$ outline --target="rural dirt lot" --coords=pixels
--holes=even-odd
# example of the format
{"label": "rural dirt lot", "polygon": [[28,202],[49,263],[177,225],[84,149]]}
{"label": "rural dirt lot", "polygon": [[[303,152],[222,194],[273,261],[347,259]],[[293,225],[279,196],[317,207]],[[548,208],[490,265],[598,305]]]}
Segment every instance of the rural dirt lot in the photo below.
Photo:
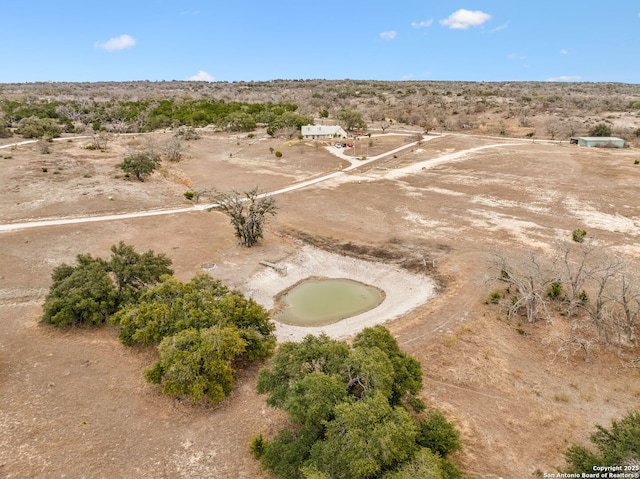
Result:
{"label": "rural dirt lot", "polygon": [[[203,269],[260,300],[266,274],[271,292],[283,278],[258,263],[264,260],[316,272],[307,252],[316,250],[325,267],[375,283],[376,266],[418,277],[426,289],[435,281],[435,295],[399,290],[393,306],[379,313],[406,352],[421,360],[424,374],[423,400],[443,410],[462,431],[463,449],[452,458],[471,478],[531,478],[563,465],[564,451],[574,441],[586,442],[595,423],[608,424],[640,401],[639,369],[629,368],[614,354],[596,345],[587,364],[579,354],[560,359],[545,339],[565,327],[561,321],[529,323],[507,320],[502,311],[485,303],[492,288],[486,283],[492,254],[548,253],[557,241],[569,239],[574,228],[583,228],[601,244],[637,262],[639,256],[640,212],[637,196],[640,173],[636,149],[586,149],[563,143],[521,141],[449,134],[429,136],[429,140],[315,185],[278,195],[279,214],[270,222],[264,240],[250,250],[237,245],[228,221],[221,213],[207,211],[0,231],[0,477],[13,478],[253,478],[266,477],[248,451],[249,440],[260,431],[268,436],[284,425],[287,418],[254,392],[258,367],[240,372],[234,394],[217,407],[203,407],[161,396],[158,387],[145,382],[142,373],[154,359],[153,350],[123,347],[112,328],[57,330],[37,324],[53,268],[83,252],[107,258],[110,246],[122,240],[142,252],[150,249],[170,256],[178,279],[187,280]],[[50,155],[41,154],[34,143],[0,150],[0,224],[103,215],[192,206],[182,195],[187,189],[245,190],[257,185],[261,191],[271,191],[346,168],[350,164],[312,143],[271,139],[260,133],[253,138],[204,131],[201,139],[190,142],[185,158],[180,163],[166,163],[144,182],[127,181],[116,166],[130,149],[164,142],[171,134],[129,135],[113,139],[107,152],[86,150],[87,139],[54,141]],[[372,139],[370,156],[408,144],[406,136],[389,136]],[[354,257],[369,263],[359,271],[348,266]],[[269,148],[282,151],[282,158],[275,158]],[[353,334],[348,330],[335,332],[337,336]]]}

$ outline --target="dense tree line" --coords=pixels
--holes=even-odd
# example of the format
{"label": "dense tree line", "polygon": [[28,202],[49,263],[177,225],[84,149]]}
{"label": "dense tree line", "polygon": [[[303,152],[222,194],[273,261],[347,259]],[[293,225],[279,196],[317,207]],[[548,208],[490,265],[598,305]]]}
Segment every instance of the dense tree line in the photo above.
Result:
{"label": "dense tree line", "polygon": [[218,402],[231,393],[235,380],[235,368],[243,362],[267,358],[271,355],[275,346],[274,326],[267,311],[252,300],[244,297],[240,292],[231,290],[219,281],[203,274],[184,284],[172,277],[171,260],[162,254],[156,255],[151,251],[139,255],[132,247],[121,242],[111,248],[112,254],[109,261],[86,254],[77,256],[77,264],[73,266],[64,264],[55,268],[52,274],[53,283],[45,299],[42,323],[62,327],[100,324],[108,321],[119,328],[121,342],[126,345],[157,346],[160,359],[144,374],[150,382],[162,384],[164,393],[198,402]]}
{"label": "dense tree line", "polygon": [[281,478],[347,479],[424,477],[434,479],[460,477],[459,471],[445,458],[460,447],[458,431],[438,412],[424,413],[424,405],[416,395],[422,387],[422,371],[419,362],[401,351],[396,341],[382,325],[365,329],[355,337],[352,345],[324,336],[308,336],[300,343],[287,342],[280,346],[269,367],[259,371],[258,392],[268,395],[266,404],[283,410],[288,414],[293,426],[282,430],[273,438],[267,439],[260,435],[253,439],[251,449],[264,468]]}
{"label": "dense tree line", "polygon": [[90,99],[55,100],[7,99],[0,101],[0,111],[5,122],[16,127],[17,133],[29,137],[40,137],[48,133],[40,133],[41,125],[55,125],[59,134],[50,136],[59,136],[61,131],[71,132],[98,131],[105,130],[118,133],[131,132],[147,132],[163,128],[184,126],[199,127],[214,125],[222,130],[233,131],[252,131],[258,126],[266,126],[271,135],[281,128],[293,127],[299,130],[302,125],[313,124],[313,118],[296,113],[298,106],[293,103],[260,103],[230,102],[216,99],[165,98],[161,99],[123,100],[110,99],[102,102]]}
{"label": "dense tree line", "polygon": [[[14,128],[21,117],[31,116],[57,118],[67,129],[92,125],[115,131],[142,131],[172,125],[173,104],[195,104],[199,102],[222,101],[244,105],[297,105],[295,113],[305,117],[319,117],[337,120],[341,110],[350,109],[359,112],[367,123],[379,125],[400,123],[420,126],[426,130],[477,130],[485,128],[487,113],[498,113],[502,119],[499,125],[491,125],[490,133],[510,136],[515,128],[536,129],[538,137],[545,133],[551,138],[564,139],[570,136],[587,135],[596,122],[607,123],[612,135],[636,142],[640,136],[640,128],[623,126],[611,118],[610,112],[633,112],[640,109],[640,92],[637,85],[614,83],[536,82],[393,81],[348,80],[280,80],[257,82],[133,82],[8,84],[1,87],[7,106],[0,113]],[[208,107],[201,110],[185,108],[181,121],[194,125],[208,116]],[[281,124],[256,120],[269,127],[272,134],[283,129]],[[31,108],[18,111],[24,103],[34,104]],[[235,126],[240,118],[226,124]],[[159,105],[166,98],[168,105]]]}

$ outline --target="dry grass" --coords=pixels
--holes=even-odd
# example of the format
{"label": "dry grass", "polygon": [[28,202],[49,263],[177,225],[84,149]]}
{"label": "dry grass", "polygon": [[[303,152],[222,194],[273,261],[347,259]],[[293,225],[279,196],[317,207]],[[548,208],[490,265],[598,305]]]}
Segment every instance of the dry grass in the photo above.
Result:
{"label": "dry grass", "polygon": [[[640,210],[629,198],[635,198],[640,170],[633,167],[634,150],[596,151],[530,142],[473,152],[458,160],[427,168],[429,160],[454,152],[499,142],[488,138],[443,136],[428,141],[423,151],[389,159],[337,180],[278,196],[279,214],[269,225],[265,240],[250,251],[237,246],[227,219],[219,213],[206,212],[62,226],[2,233],[4,257],[0,267],[0,382],[0,428],[7,433],[0,439],[0,471],[9,477],[66,476],[161,477],[174,478],[208,474],[214,477],[259,477],[259,468],[246,449],[253,434],[278,430],[285,418],[254,392],[256,369],[241,374],[234,396],[217,409],[197,408],[165,398],[140,375],[151,359],[144,352],[123,348],[110,329],[57,332],[36,325],[52,269],[84,252],[107,257],[111,245],[122,239],[142,251],[150,249],[173,258],[177,277],[188,280],[206,264],[216,266],[210,271],[235,288],[244,288],[246,279],[261,271],[260,260],[280,261],[296,254],[307,242],[338,254],[390,264],[437,277],[439,296],[388,325],[404,350],[421,360],[425,380],[422,396],[429,404],[444,409],[462,432],[464,448],[455,458],[471,477],[528,477],[537,470],[549,472],[562,464],[564,450],[572,441],[585,441],[595,422],[605,424],[638,403],[640,369],[627,367],[607,348],[594,348],[591,364],[578,354],[555,358],[556,344],[544,340],[568,327],[561,319],[533,324],[506,321],[502,310],[485,303],[492,289],[486,282],[488,261],[495,250],[514,255],[533,250],[542,253],[578,226],[635,262],[640,254],[630,241],[640,235],[636,223]],[[51,171],[42,174],[42,156],[29,145],[2,151],[0,214],[3,223],[50,217],[93,215],[190,205],[183,196],[186,187],[226,190],[256,186],[267,192],[339,168],[346,163],[312,146],[286,145],[261,133],[254,139],[205,131],[202,139],[192,142],[188,157],[141,183],[118,179],[116,166],[135,139],[115,140],[107,152],[85,151],[81,141],[57,142],[47,159]],[[269,147],[286,151],[281,161],[269,152]]]}

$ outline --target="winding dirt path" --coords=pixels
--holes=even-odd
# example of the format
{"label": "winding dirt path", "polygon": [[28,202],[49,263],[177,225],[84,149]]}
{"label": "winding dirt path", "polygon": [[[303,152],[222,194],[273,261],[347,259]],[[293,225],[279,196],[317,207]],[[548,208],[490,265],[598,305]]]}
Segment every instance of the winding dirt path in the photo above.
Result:
{"label": "winding dirt path", "polygon": [[[97,216],[65,217],[54,219],[15,223],[0,224],[0,232],[15,231],[30,228],[108,221],[184,213],[207,210],[216,207],[214,203],[183,208],[161,209],[127,213]],[[364,160],[358,160],[343,154],[336,147],[326,147],[330,153],[340,158],[350,162],[350,166],[338,171],[309,180],[304,181],[273,191],[261,194],[260,197],[278,195],[304,188],[345,174],[388,156],[415,146],[418,142],[413,142]],[[451,161],[464,159],[470,154],[484,149],[510,146],[516,143],[495,143],[443,155],[428,161],[419,163],[419,168],[432,167]],[[400,169],[390,174],[401,176],[412,173],[416,166],[411,166]],[[1,146],[0,148],[7,148],[36,142],[36,140],[30,140],[22,142]],[[425,136],[422,141],[428,141],[442,136]],[[89,138],[85,136],[75,138]]]}

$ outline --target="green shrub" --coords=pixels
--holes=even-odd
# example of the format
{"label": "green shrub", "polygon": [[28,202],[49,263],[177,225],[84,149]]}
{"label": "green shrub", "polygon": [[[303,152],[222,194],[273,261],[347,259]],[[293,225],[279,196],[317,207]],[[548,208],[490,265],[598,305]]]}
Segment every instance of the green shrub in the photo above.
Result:
{"label": "green shrub", "polygon": [[156,168],[158,163],[152,155],[144,152],[139,152],[128,155],[120,164],[116,165],[123,170],[128,175],[134,175],[140,181],[144,181],[144,178],[150,175]]}
{"label": "green shrub", "polygon": [[183,194],[186,199],[190,201],[194,199],[195,193],[192,191],[187,191],[183,193]]}
{"label": "green shrub", "polygon": [[589,136],[596,137],[607,137],[611,136],[611,131],[610,127],[603,123],[601,123],[592,128],[589,132]]}
{"label": "green shrub", "polygon": [[495,291],[490,294],[490,303],[494,304],[498,304],[501,297],[501,296],[500,292],[496,291]]}
{"label": "green shrub", "polygon": [[582,243],[587,234],[587,231],[583,229],[574,229],[572,233],[572,237],[573,241],[580,243]]}
{"label": "green shrub", "polygon": [[555,281],[551,283],[547,292],[547,296],[552,299],[558,299],[561,297],[562,293],[562,283],[557,281]]}
{"label": "green shrub", "polygon": [[639,159],[635,159],[637,160],[634,160],[634,165],[636,165],[640,164],[640,160]]}
{"label": "green shrub", "polygon": [[594,466],[615,466],[637,464],[640,459],[640,411],[629,411],[625,417],[620,420],[613,420],[610,428],[606,428],[600,425],[596,425],[596,431],[589,436],[596,450],[575,444],[568,449],[565,455],[569,467],[563,472],[574,473],[592,473]]}
{"label": "green shrub", "polygon": [[188,398],[195,402],[217,403],[230,395],[235,383],[235,372],[232,366],[233,360],[245,352],[247,342],[243,339],[241,330],[234,326],[212,326],[205,329],[186,329],[162,340],[158,346],[160,359],[145,372],[146,379],[153,383],[161,383],[165,394],[179,398]]}
{"label": "green shrub", "polygon": [[419,422],[419,432],[417,442],[420,446],[429,448],[433,452],[444,458],[461,448],[460,434],[453,424],[449,422],[441,412],[437,411],[433,411],[426,420]]}
{"label": "green shrub", "polygon": [[260,459],[265,450],[266,442],[262,434],[261,433],[256,436],[252,439],[250,446],[250,451],[256,459]]}
{"label": "green shrub", "polygon": [[275,151],[275,155],[277,158],[281,158],[283,155],[281,151]]}

